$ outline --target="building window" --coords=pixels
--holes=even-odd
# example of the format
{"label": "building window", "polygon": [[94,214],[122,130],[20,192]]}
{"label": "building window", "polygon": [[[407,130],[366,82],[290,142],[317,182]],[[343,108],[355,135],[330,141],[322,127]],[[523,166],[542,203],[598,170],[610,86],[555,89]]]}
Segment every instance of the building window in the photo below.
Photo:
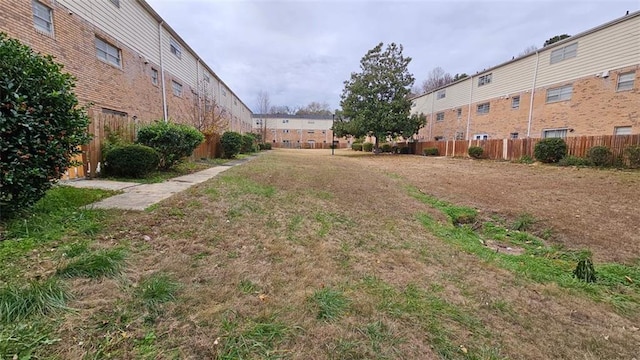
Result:
{"label": "building window", "polygon": [[456,132],[455,135],[455,140],[464,140],[464,132]]}
{"label": "building window", "polygon": [[315,124],[315,121],[309,121],[306,123],[311,124]]}
{"label": "building window", "polygon": [[514,109],[518,109],[520,104],[520,96],[514,96],[513,98],[512,96],[512,101],[511,108]]}
{"label": "building window", "polygon": [[308,130],[308,134],[314,134],[314,130]]}
{"label": "building window", "polygon": [[115,47],[101,39],[96,37],[95,41],[96,47],[97,57],[102,60],[119,67],[121,66],[121,62],[120,51],[119,49]]}
{"label": "building window", "polygon": [[283,133],[289,133],[290,130],[288,129],[283,129]]}
{"label": "building window", "polygon": [[474,136],[474,140],[487,140],[488,138],[488,134],[475,134]]}
{"label": "building window", "polygon": [[477,113],[480,114],[484,114],[489,113],[490,109],[490,104],[488,101],[487,103],[479,104],[477,106]]}
{"label": "building window", "polygon": [[436,141],[443,141],[445,140],[444,136],[435,136],[434,139]]}
{"label": "building window", "polygon": [[560,87],[547,89],[546,102],[549,103],[561,101],[570,100],[572,95],[572,85],[568,85]]}
{"label": "building window", "polygon": [[635,75],[635,71],[627,73],[621,74],[618,77],[617,87],[617,91],[619,91],[632,90],[634,86]]}
{"label": "building window", "polygon": [[564,128],[562,129],[552,129],[544,130],[542,136],[543,134],[543,138],[565,138],[567,134],[568,129]]}
{"label": "building window", "polygon": [[110,2],[118,8],[120,8],[120,0],[110,0]]}
{"label": "building window", "polygon": [[483,76],[480,76],[478,79],[478,86],[481,86],[489,84],[492,82],[492,73],[490,73]]}
{"label": "building window", "polygon": [[211,82],[210,81],[210,76],[208,74],[204,74],[203,76],[203,80],[207,83]]}
{"label": "building window", "polygon": [[630,126],[619,126],[614,128],[614,135],[631,135],[632,133],[632,127]]}
{"label": "building window", "polygon": [[459,120],[462,116],[462,108],[458,108],[456,109],[457,117]]}
{"label": "building window", "polygon": [[570,58],[576,57],[577,53],[578,42],[571,44],[555,50],[551,52],[550,59],[550,64],[554,64]]}
{"label": "building window", "polygon": [[510,134],[510,138],[513,139],[518,139],[519,133],[517,132],[513,132],[511,133]]}
{"label": "building window", "polygon": [[52,9],[37,1],[33,0],[32,5],[34,25],[36,29],[49,34],[53,34],[53,21],[52,17],[53,13]]}
{"label": "building window", "polygon": [[284,119],[283,118],[282,123],[289,123],[289,120],[288,119]]}
{"label": "building window", "polygon": [[183,96],[182,95],[182,84],[179,83],[173,80],[172,81],[172,87],[173,95],[179,97]]}
{"label": "building window", "polygon": [[125,112],[119,111],[107,108],[102,108],[101,111],[104,114],[115,116],[123,117],[127,117],[129,115]]}
{"label": "building window", "polygon": [[442,99],[446,97],[446,89],[443,89],[439,91],[436,94],[436,99]]}
{"label": "building window", "polygon": [[226,98],[227,93],[225,89],[223,88],[221,91],[223,96],[225,96]]}
{"label": "building window", "polygon": [[436,115],[436,121],[440,122],[443,121],[444,121],[445,116],[444,112],[438,112]]}
{"label": "building window", "polygon": [[181,46],[173,39],[169,39],[170,41],[170,52],[176,56],[177,57],[181,59],[181,55],[182,51]]}
{"label": "building window", "polygon": [[153,68],[151,70],[151,76],[152,84],[154,85],[158,85],[158,80],[159,82],[158,75],[159,77],[158,70],[154,68]]}

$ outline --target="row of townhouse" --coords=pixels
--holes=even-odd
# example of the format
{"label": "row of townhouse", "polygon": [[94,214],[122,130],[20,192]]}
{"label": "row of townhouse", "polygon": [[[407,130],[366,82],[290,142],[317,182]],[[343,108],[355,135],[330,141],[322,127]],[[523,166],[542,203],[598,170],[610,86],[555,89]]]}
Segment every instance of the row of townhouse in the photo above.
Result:
{"label": "row of townhouse", "polygon": [[276,114],[253,114],[253,121],[254,132],[261,135],[265,140],[265,142],[272,143],[275,147],[294,148],[327,148],[334,140],[339,147],[348,147],[351,143],[351,139],[339,138],[334,138],[332,129],[333,125],[333,115],[298,115]]}
{"label": "row of townhouse", "polygon": [[[64,65],[64,70],[77,77],[76,93],[82,104],[92,103],[92,110],[117,116],[130,117],[148,121],[163,119],[195,125],[201,124],[204,111],[215,111],[225,117],[226,129],[241,132],[250,132],[252,128],[251,111],[178,34],[143,0],[2,0],[0,4],[0,31],[28,45],[36,51],[54,56],[56,61]],[[205,104],[214,105],[215,109],[208,108]]]}
{"label": "row of townhouse", "polygon": [[418,134],[419,140],[462,140],[495,138],[554,137],[602,135],[640,134],[640,12],[635,12],[543,48],[537,51],[504,63],[430,92],[413,98],[412,112],[426,114],[429,123]]}

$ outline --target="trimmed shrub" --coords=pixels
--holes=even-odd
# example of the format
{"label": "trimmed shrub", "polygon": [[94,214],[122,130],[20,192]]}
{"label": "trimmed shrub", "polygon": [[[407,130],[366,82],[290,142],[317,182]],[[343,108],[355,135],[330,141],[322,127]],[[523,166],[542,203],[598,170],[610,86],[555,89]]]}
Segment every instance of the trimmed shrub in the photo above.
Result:
{"label": "trimmed shrub", "polygon": [[389,153],[393,151],[393,148],[391,144],[385,143],[386,144],[382,144],[380,148],[381,148],[381,152],[385,153]]}
{"label": "trimmed shrub", "polygon": [[589,149],[588,154],[588,159],[596,166],[606,166],[611,165],[612,161],[612,152],[608,147],[604,146],[594,146]]}
{"label": "trimmed shrub", "polygon": [[482,157],[483,153],[483,147],[473,146],[468,148],[468,153],[470,157],[475,159],[479,159]]}
{"label": "trimmed shrub", "polygon": [[355,151],[363,151],[363,144],[361,143],[354,143],[351,145],[351,149]]}
{"label": "trimmed shrub", "polygon": [[640,145],[636,145],[634,146],[628,146],[625,150],[624,152],[625,160],[627,164],[630,168],[640,168]]}
{"label": "trimmed shrub", "polygon": [[150,147],[156,150],[160,157],[160,163],[159,168],[166,169],[170,168],[192,154],[196,147],[204,141],[204,135],[194,127],[182,124],[177,124],[161,121],[157,121],[154,123],[143,127],[139,130],[138,135],[137,143]]}
{"label": "trimmed shrub", "polygon": [[246,133],[242,135],[242,144],[241,153],[250,153],[254,151],[255,134],[250,133]]}
{"label": "trimmed shrub", "polygon": [[592,166],[593,164],[590,159],[577,157],[572,155],[568,155],[558,161],[558,165],[561,166]]}
{"label": "trimmed shrub", "polygon": [[272,144],[270,143],[259,143],[258,146],[259,146],[259,150],[271,150],[272,148]]}
{"label": "trimmed shrub", "polygon": [[243,143],[243,139],[242,135],[236,132],[230,131],[226,131],[222,136],[220,140],[223,152],[223,156],[226,158],[232,158],[239,154],[242,148]]}
{"label": "trimmed shrub", "polygon": [[374,144],[369,142],[366,142],[362,144],[362,151],[367,152],[372,152],[373,150]]}
{"label": "trimmed shrub", "polygon": [[73,91],[75,80],[71,75],[62,72],[63,66],[54,62],[53,57],[36,54],[32,49],[16,40],[8,38],[6,34],[0,32],[0,106],[0,198],[1,218],[12,217],[20,210],[32,205],[43,196],[73,163],[74,155],[80,153],[80,145],[88,143],[90,136],[86,131],[89,121],[84,109],[78,108],[78,100]]}
{"label": "trimmed shrub", "polygon": [[408,147],[402,147],[398,148],[399,155],[400,154],[409,154],[410,152],[410,148]]}
{"label": "trimmed shrub", "polygon": [[434,147],[423,148],[423,155],[426,156],[438,156],[439,154],[438,148]]}
{"label": "trimmed shrub", "polygon": [[543,139],[536,144],[534,150],[534,154],[536,159],[544,163],[556,163],[560,160],[566,156],[567,150],[567,146],[565,142],[562,138],[547,138]]}
{"label": "trimmed shrub", "polygon": [[160,157],[155,149],[150,147],[138,144],[125,145],[112,147],[105,155],[103,163],[105,174],[113,176],[119,176],[139,178],[144,176],[158,168],[160,161]]}
{"label": "trimmed shrub", "polygon": [[534,162],[534,159],[530,157],[532,156],[527,155],[523,155],[523,156],[515,162],[525,164],[530,164]]}

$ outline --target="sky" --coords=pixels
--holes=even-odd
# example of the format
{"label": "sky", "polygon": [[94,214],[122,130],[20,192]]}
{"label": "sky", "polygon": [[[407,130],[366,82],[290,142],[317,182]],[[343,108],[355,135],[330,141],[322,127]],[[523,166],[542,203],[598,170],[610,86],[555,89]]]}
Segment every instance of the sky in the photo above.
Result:
{"label": "sky", "polygon": [[574,35],[640,9],[640,0],[614,0],[580,1],[574,0],[446,1],[412,0],[408,1],[382,0],[374,1],[354,0],[146,0],[254,113],[258,113],[258,92],[263,91],[269,94],[270,105],[300,107],[313,102],[328,103],[331,110],[338,109],[345,80],[349,79],[351,73],[360,71],[360,59],[380,42],[402,44],[404,55],[412,58],[409,68],[419,86],[433,68],[440,67],[452,75],[459,73],[473,74],[509,60],[531,45],[541,48],[545,40],[563,33]]}

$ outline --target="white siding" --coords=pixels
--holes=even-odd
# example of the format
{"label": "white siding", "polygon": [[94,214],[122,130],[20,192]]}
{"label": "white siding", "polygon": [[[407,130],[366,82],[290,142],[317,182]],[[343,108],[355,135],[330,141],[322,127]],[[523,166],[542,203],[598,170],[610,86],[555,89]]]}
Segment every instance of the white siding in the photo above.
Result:
{"label": "white siding", "polygon": [[56,0],[73,12],[75,16],[80,16],[128,47],[136,51],[154,63],[159,64],[158,23],[136,0],[120,0],[120,8],[116,7],[110,0]]}
{"label": "white siding", "polygon": [[[533,75],[535,71],[536,61],[536,55],[533,54],[489,71],[475,75],[473,85],[474,86],[472,103],[522,92],[526,90],[530,90],[533,83]],[[492,75],[492,83],[481,86],[478,86],[478,77],[485,75],[491,73]]]}
{"label": "white siding", "polygon": [[441,99],[435,99],[434,104],[434,111],[437,112],[448,110],[460,107],[460,104],[468,103],[470,96],[470,78],[465,80],[451,85],[446,88],[446,97]]}
{"label": "white siding", "polygon": [[558,83],[567,82],[577,78],[599,74],[607,70],[633,65],[640,63],[640,15],[631,19],[574,40],[578,42],[577,56],[554,64],[550,64],[550,55],[553,50],[573,43],[573,41],[564,42],[560,45],[543,50],[540,55],[540,64],[536,87],[543,87]]}
{"label": "white siding", "polygon": [[[165,70],[182,81],[184,85],[188,85],[195,89],[197,81],[197,64],[196,59],[192,53],[182,44],[167,31],[164,27],[162,30],[162,37],[163,65]],[[181,54],[180,58],[170,51],[170,39],[172,39],[181,46]]]}

